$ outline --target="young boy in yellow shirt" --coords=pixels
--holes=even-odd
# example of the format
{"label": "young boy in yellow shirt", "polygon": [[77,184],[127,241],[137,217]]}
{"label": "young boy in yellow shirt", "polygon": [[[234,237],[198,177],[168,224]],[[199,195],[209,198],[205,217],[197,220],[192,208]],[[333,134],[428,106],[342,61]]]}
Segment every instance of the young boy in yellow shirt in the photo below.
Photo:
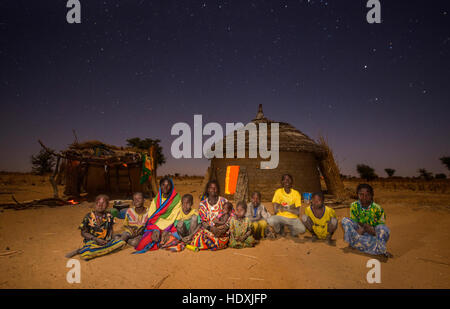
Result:
{"label": "young boy in yellow shirt", "polygon": [[292,236],[296,236],[305,232],[305,227],[299,218],[300,212],[301,200],[300,193],[296,190],[292,188],[293,180],[292,176],[288,174],[283,174],[281,182],[282,188],[277,189],[275,193],[272,201],[274,208],[274,215],[267,219],[268,224],[274,228],[276,234],[284,235],[284,226],[288,227]]}
{"label": "young boy in yellow shirt", "polygon": [[305,213],[302,217],[302,221],[306,228],[312,235],[312,241],[319,240],[327,240],[328,244],[334,245],[334,241],[331,239],[334,232],[337,230],[338,222],[334,209],[331,208],[324,205],[324,196],[322,192],[316,192],[312,194],[311,206],[310,206],[305,209]]}

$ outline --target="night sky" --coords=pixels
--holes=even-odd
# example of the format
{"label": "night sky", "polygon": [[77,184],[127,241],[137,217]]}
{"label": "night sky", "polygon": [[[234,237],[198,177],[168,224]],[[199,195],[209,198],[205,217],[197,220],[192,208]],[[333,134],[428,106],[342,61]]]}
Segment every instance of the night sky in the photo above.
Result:
{"label": "night sky", "polygon": [[47,146],[61,151],[74,140],[72,129],[76,130],[79,140],[97,140],[116,145],[125,145],[127,137],[160,138],[168,162],[159,169],[159,174],[172,173],[203,175],[209,162],[205,159],[174,160],[170,153],[170,145],[176,137],[170,135],[171,126],[180,120],[193,126],[193,114],[202,114],[204,123],[248,122],[256,116],[258,104],[263,104],[265,116],[274,120],[288,122],[315,140],[320,133],[327,137],[343,174],[356,175],[356,163],[372,165],[380,176],[386,176],[384,168],[395,168],[398,176],[417,176],[417,168],[425,168],[434,173],[449,173],[438,158],[450,154],[450,59],[450,1],[417,1],[381,0],[382,24],[368,24],[366,20],[366,0],[338,1],[246,1],[242,0],[224,1],[149,1],[139,0],[105,1],[81,0],[81,24],[68,24],[66,20],[66,0],[39,1],[12,0],[0,2],[0,100],[2,108],[0,116],[0,171],[27,171],[31,170],[30,155],[41,150],[37,140],[42,139]]}

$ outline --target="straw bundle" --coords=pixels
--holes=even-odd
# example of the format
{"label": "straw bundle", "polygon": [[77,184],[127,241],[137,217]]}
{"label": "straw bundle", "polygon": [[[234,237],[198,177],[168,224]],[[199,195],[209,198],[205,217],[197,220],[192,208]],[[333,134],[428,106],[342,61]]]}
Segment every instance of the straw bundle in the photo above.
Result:
{"label": "straw bundle", "polygon": [[336,196],[337,200],[345,200],[346,196],[344,185],[341,179],[339,169],[334,159],[333,153],[324,137],[320,135],[318,140],[318,144],[323,147],[326,153],[323,159],[319,161],[319,168],[324,178],[327,188],[328,193]]}

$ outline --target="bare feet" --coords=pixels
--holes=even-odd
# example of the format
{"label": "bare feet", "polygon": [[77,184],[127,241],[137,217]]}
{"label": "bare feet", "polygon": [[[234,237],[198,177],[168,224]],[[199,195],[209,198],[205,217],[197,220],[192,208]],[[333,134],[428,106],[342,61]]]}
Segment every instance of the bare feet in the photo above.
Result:
{"label": "bare feet", "polygon": [[159,242],[160,240],[160,238],[161,234],[159,230],[154,230],[156,231],[153,231],[151,238],[153,242]]}
{"label": "bare feet", "polygon": [[169,232],[164,231],[162,234],[161,239],[161,243],[164,244],[170,239],[171,233]]}
{"label": "bare feet", "polygon": [[265,234],[267,238],[272,239],[276,239],[277,237],[277,236],[272,226],[269,226],[266,230]]}
{"label": "bare feet", "polygon": [[140,238],[136,237],[137,238],[130,239],[129,238],[127,242],[128,244],[129,245],[133,247],[136,247],[139,243],[140,242]]}
{"label": "bare feet", "polygon": [[66,254],[65,256],[66,258],[70,258],[74,257],[74,256],[79,254],[79,249],[77,249],[73,251]]}
{"label": "bare feet", "polygon": [[182,241],[187,244],[188,244],[192,241],[192,237],[190,236],[186,236],[182,238]]}
{"label": "bare feet", "polygon": [[391,253],[386,251],[387,252],[383,254],[384,257],[389,258],[393,258],[394,257],[392,253],[391,255]]}

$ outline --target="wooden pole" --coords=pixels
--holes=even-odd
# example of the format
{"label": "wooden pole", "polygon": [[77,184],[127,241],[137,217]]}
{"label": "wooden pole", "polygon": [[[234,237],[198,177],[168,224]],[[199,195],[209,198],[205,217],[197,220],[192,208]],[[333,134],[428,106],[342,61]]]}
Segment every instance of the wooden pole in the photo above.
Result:
{"label": "wooden pole", "polygon": [[78,144],[78,142],[79,144],[78,139],[75,129],[71,130],[73,131],[74,139],[75,143]]}
{"label": "wooden pole", "polygon": [[129,195],[132,195],[133,193],[132,181],[131,179],[130,168],[127,164],[128,179],[129,183]]}
{"label": "wooden pole", "polygon": [[58,155],[56,165],[54,170],[52,174],[50,175],[49,179],[51,184],[53,188],[54,198],[59,198],[58,190],[56,180],[55,182],[55,177],[58,171],[60,162],[60,158]]}
{"label": "wooden pole", "polygon": [[234,199],[235,203],[242,201],[246,202],[247,204],[249,194],[248,189],[248,177],[246,169],[246,167],[242,166],[241,165],[239,172],[238,178],[236,186],[236,191],[234,195]]}
{"label": "wooden pole", "polygon": [[149,151],[152,159],[152,160],[151,179],[151,181],[150,179],[152,190],[155,197],[158,193],[158,186],[156,180],[157,176],[157,172],[156,170],[157,166],[156,159],[156,150],[155,146],[151,146]]}
{"label": "wooden pole", "polygon": [[49,154],[57,157],[57,160],[55,168],[52,174],[50,175],[49,180],[52,186],[54,194],[54,197],[57,198],[59,197],[58,191],[57,184],[55,180],[55,176],[57,175],[59,167],[60,159],[65,157],[57,153],[45,146],[41,140],[38,140],[39,143],[44,150]]}
{"label": "wooden pole", "polygon": [[55,179],[57,185],[61,185],[65,184],[64,173],[66,165],[66,159],[63,158],[63,159],[60,163],[57,175]]}

